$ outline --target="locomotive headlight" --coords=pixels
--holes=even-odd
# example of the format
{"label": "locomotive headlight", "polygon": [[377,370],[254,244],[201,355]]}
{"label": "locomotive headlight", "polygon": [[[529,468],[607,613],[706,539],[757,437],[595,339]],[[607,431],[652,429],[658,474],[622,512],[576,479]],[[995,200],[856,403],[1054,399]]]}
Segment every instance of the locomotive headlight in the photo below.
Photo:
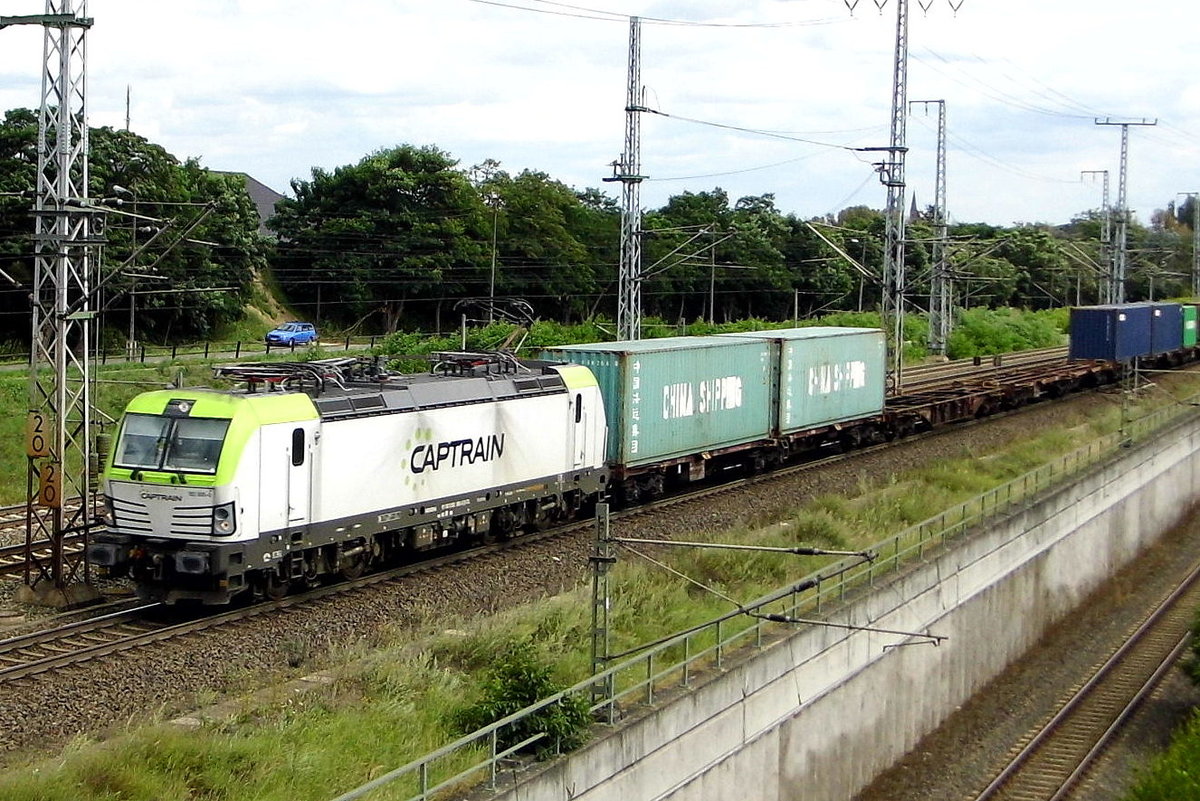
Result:
{"label": "locomotive headlight", "polygon": [[233,534],[236,529],[236,521],[235,502],[231,502],[214,507],[212,515],[212,531],[214,536],[227,536]]}

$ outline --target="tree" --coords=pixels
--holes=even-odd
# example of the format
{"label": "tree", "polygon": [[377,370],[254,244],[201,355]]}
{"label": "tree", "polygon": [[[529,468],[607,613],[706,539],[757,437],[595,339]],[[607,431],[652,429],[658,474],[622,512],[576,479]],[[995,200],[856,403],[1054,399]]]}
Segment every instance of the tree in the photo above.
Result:
{"label": "tree", "polygon": [[483,242],[491,236],[491,214],[451,156],[433,147],[401,146],[372,153],[354,165],[336,168],[332,173],[315,167],[310,181],[292,181],[293,198],[280,201],[271,227],[280,235],[276,273],[281,285],[294,301],[315,306],[326,289],[324,314],[346,325],[354,324],[373,314],[381,315],[386,331],[395,331],[409,299],[454,297],[463,293],[478,276],[485,252]]}
{"label": "tree", "polygon": [[[492,209],[497,225],[497,257],[496,294],[519,297],[530,302],[541,316],[567,319],[586,316],[589,306],[587,299],[598,291],[599,267],[588,233],[602,225],[606,213],[590,209],[575,191],[541,172],[525,170],[514,178],[501,171],[495,171],[477,186],[483,202],[496,204]],[[604,233],[613,233],[611,226]]]}
{"label": "tree", "polygon": [[[154,284],[165,290],[198,290],[218,286],[234,286],[233,293],[212,294],[201,291],[170,291],[139,297],[138,329],[161,336],[192,337],[207,335],[215,325],[240,315],[246,288],[254,270],[265,267],[265,245],[257,235],[258,217],[240,178],[209,172],[194,161],[182,165],[162,148],[133,133],[104,127],[90,130],[89,197],[109,213],[96,216],[92,232],[105,239],[96,264],[103,288],[98,292],[95,306],[113,311],[123,306],[133,285],[128,277],[111,273],[154,268],[163,280]],[[29,290],[34,274],[33,222],[32,211],[37,169],[37,115],[28,109],[9,110],[0,126],[0,266],[22,285],[21,289],[0,288],[0,336],[24,340],[29,336]],[[166,228],[166,233],[131,261],[135,246],[145,246],[158,228]],[[185,239],[181,232],[211,204],[211,209]],[[147,290],[148,280],[135,288]]]}

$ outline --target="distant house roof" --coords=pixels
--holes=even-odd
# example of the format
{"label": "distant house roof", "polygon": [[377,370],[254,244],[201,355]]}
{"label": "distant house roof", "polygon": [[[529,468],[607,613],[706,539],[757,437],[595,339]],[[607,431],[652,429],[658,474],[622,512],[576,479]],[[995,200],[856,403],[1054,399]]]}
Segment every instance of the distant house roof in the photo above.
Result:
{"label": "distant house roof", "polygon": [[248,195],[256,206],[259,218],[259,234],[274,239],[276,235],[266,227],[266,222],[275,214],[275,203],[286,196],[268,187],[246,173],[226,173],[239,176],[244,179]]}

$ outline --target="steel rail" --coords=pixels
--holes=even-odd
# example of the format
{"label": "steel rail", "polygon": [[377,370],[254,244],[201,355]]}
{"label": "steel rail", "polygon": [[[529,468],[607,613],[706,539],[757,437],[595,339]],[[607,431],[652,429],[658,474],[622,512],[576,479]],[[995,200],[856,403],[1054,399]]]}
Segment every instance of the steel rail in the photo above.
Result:
{"label": "steel rail", "polygon": [[1040,801],[1065,801],[1140,702],[1149,694],[1186,647],[1196,606],[1200,603],[1200,563],[1195,564],[1182,582],[1158,605],[1047,723],[1032,732],[1026,744],[973,801],[996,801],[1000,799],[1036,799]]}

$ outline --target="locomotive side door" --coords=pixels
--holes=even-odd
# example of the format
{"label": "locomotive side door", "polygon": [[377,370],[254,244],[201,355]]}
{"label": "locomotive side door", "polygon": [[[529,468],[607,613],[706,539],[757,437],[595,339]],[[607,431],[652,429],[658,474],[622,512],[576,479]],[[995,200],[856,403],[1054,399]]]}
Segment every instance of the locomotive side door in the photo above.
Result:
{"label": "locomotive side door", "polygon": [[573,415],[573,430],[571,434],[572,448],[573,455],[572,459],[574,467],[579,467],[585,464],[589,450],[589,417],[588,410],[584,408],[583,393],[576,392],[571,403]]}
{"label": "locomotive side door", "polygon": [[287,465],[288,478],[287,485],[287,525],[301,525],[309,522],[311,509],[312,493],[312,481],[316,424],[313,420],[293,424],[290,429],[287,453],[288,458]]}

